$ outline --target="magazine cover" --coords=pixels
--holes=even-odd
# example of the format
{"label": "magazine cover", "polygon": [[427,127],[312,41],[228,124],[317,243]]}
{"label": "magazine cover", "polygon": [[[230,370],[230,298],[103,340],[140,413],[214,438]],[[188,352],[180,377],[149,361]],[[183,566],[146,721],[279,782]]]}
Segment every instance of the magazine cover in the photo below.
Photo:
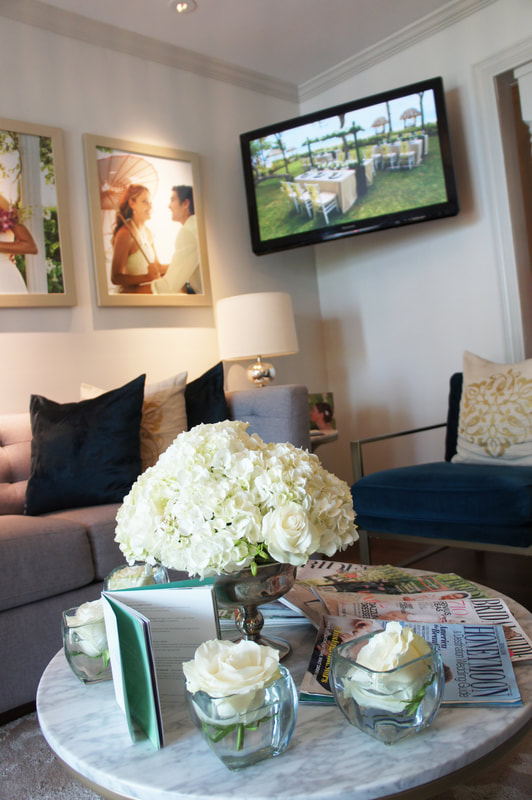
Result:
{"label": "magazine cover", "polygon": [[512,661],[520,661],[532,658],[532,642],[519,624],[502,598],[470,598],[467,592],[448,591],[415,594],[411,595],[381,595],[372,600],[360,594],[332,592],[322,592],[321,597],[331,615],[356,617],[366,619],[395,620],[409,622],[432,622],[466,624],[495,624],[502,625]]}
{"label": "magazine cover", "polygon": [[[444,665],[446,681],[441,705],[462,706],[513,706],[522,704],[502,625],[467,625],[413,622],[407,626],[438,648]],[[299,699],[301,703],[332,704],[334,700],[329,683],[329,676],[332,653],[337,645],[386,626],[386,620],[365,619],[324,615],[308,668],[302,682]]]}
{"label": "magazine cover", "polygon": [[296,582],[286,595],[281,598],[281,602],[298,609],[319,629],[323,613],[335,613],[328,609],[323,597],[324,592],[346,592],[350,593],[363,592],[366,598],[375,598],[383,594],[400,595],[425,592],[452,590],[466,592],[471,597],[487,597],[486,593],[474,584],[453,573],[434,575],[426,575],[415,570],[406,570],[390,565],[364,565],[312,559],[305,565],[298,568]]}

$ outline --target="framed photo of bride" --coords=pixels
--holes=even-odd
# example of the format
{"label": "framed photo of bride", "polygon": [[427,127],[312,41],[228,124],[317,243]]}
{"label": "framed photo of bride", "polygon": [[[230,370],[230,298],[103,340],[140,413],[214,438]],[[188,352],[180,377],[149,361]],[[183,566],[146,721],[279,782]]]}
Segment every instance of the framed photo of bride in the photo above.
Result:
{"label": "framed photo of bride", "polygon": [[99,306],[212,306],[205,228],[201,197],[198,154],[94,135],[84,134],[84,143],[98,302]]}
{"label": "framed photo of bride", "polygon": [[0,118],[0,307],[72,306],[76,303],[66,189],[65,167],[62,130],[55,128]]}

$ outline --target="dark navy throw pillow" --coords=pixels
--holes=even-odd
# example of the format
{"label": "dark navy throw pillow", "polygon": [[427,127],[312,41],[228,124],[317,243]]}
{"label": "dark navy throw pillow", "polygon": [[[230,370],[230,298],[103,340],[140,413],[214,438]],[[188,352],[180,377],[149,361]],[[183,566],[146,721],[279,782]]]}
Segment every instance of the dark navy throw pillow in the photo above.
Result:
{"label": "dark navy throw pillow", "polygon": [[140,454],[140,426],[144,394],[145,374],[123,386],[94,398],[73,403],[60,404],[39,395],[31,395],[30,412],[32,432],[31,459],[31,471],[26,493],[25,514],[35,515],[58,510],[121,502],[142,470]]}

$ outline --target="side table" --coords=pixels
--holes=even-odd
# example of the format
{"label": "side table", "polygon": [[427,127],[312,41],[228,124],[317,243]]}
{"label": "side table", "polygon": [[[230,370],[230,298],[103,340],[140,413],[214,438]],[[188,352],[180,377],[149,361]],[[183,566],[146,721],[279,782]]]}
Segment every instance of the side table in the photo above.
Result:
{"label": "side table", "polygon": [[338,430],[322,431],[318,431],[312,430],[310,433],[310,437],[311,449],[313,453],[320,445],[330,443],[336,441],[338,438]]}

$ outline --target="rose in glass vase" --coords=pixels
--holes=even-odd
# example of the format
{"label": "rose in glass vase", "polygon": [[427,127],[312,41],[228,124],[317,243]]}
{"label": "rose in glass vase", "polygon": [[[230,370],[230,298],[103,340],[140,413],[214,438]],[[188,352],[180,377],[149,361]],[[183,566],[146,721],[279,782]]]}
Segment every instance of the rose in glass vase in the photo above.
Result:
{"label": "rose in glass vase", "polygon": [[272,562],[303,565],[314,551],[330,556],[358,540],[351,494],[347,484],[325,470],[316,455],[287,443],[266,444],[257,436],[246,433],[247,423],[239,421],[199,425],[189,431],[181,433],[153,467],[148,468],[136,481],[119,510],[115,537],[129,563],[136,561],[158,562],[171,569],[183,570],[200,578],[233,573],[249,567],[255,575],[258,564]]}
{"label": "rose in glass vase", "polygon": [[279,654],[277,650],[245,640],[235,643],[228,641],[212,640],[202,644],[196,651],[194,660],[183,663],[183,669],[186,679],[187,699],[191,715],[211,749],[229,769],[240,769],[265,758],[280,755],[288,746],[296,721],[297,693],[294,683],[287,669],[279,665]]}
{"label": "rose in glass vase", "polygon": [[333,650],[331,668],[331,683],[336,702],[350,723],[385,743],[390,744],[426,728],[432,721],[441,703],[444,681],[443,665],[437,649],[412,630],[396,621],[388,622],[385,630],[364,635],[339,646]]}
{"label": "rose in glass vase", "polygon": [[66,610],[62,614],[62,631],[65,656],[72,670],[83,683],[92,683],[110,679],[111,675],[109,653],[104,620],[102,600],[88,601],[78,607]]}

